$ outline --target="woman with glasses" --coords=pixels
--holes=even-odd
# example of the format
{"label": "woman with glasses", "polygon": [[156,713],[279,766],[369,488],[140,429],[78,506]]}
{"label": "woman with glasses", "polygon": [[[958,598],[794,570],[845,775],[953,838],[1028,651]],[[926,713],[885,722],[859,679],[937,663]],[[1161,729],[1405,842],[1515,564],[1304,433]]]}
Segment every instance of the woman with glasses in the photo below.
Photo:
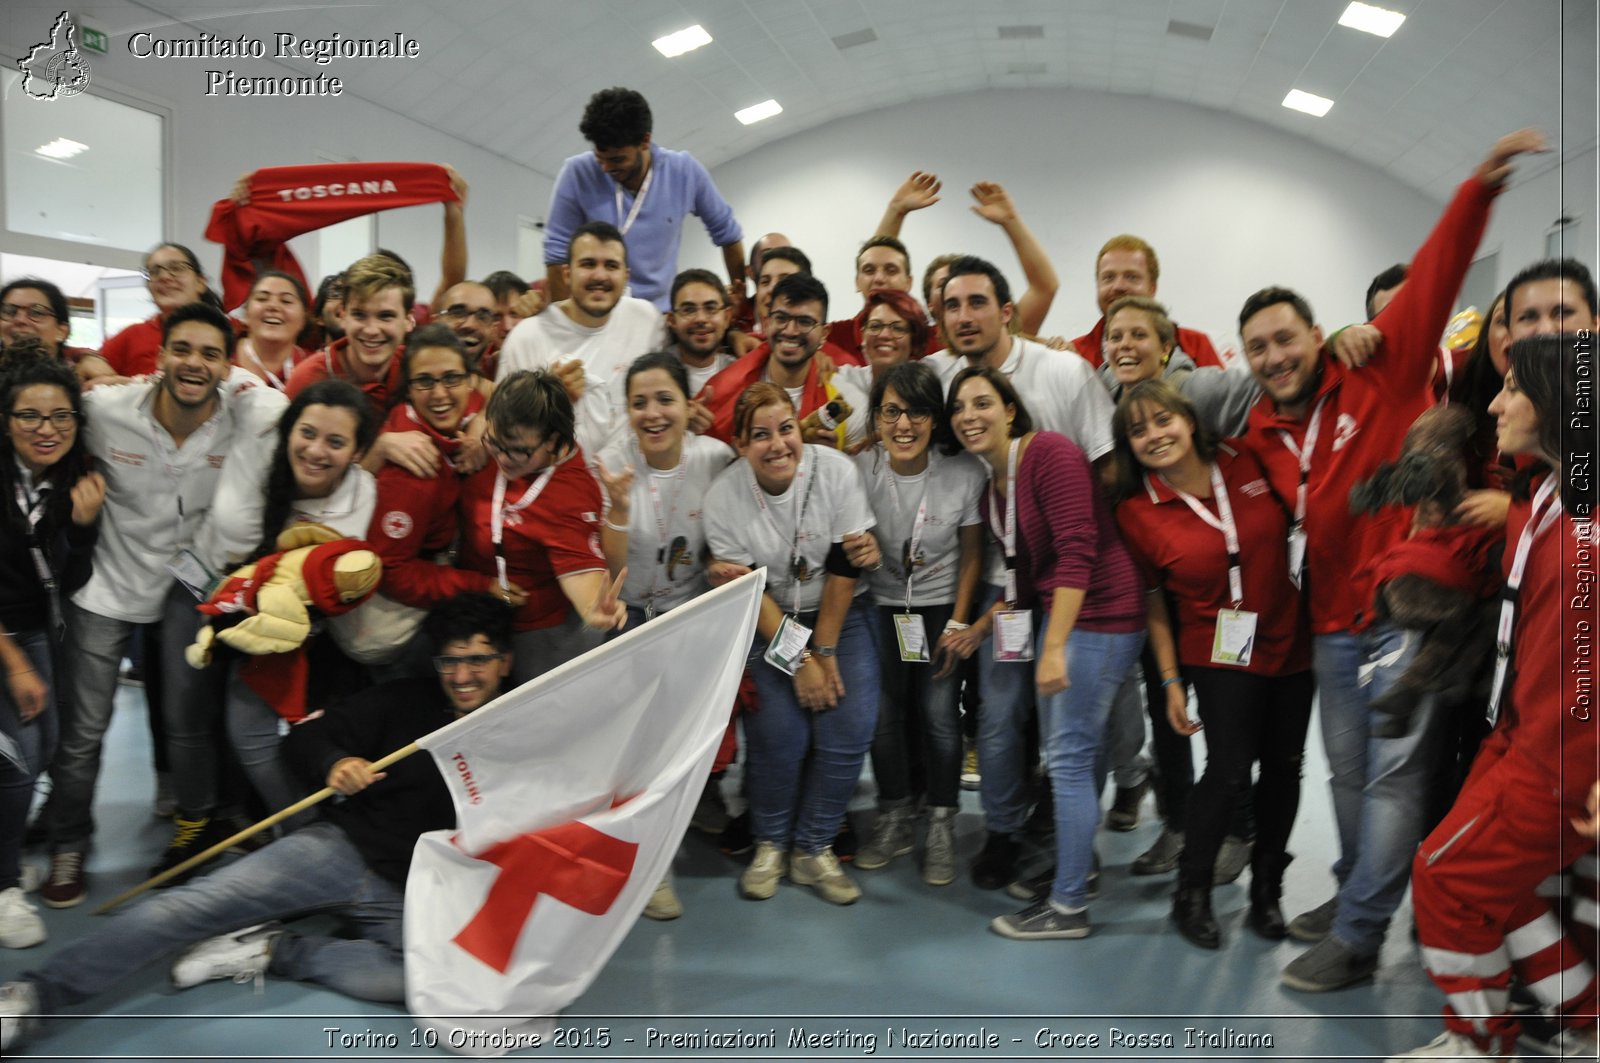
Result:
{"label": "woman with glasses", "polygon": [[1091,933],[1087,906],[1094,836],[1100,817],[1095,767],[1115,693],[1144,644],[1145,613],[1136,572],[1082,449],[1064,435],[1033,431],[1031,418],[1005,374],[989,366],[962,369],[951,383],[948,416],[957,441],[988,466],[990,483],[981,507],[1005,564],[1002,584],[977,624],[955,634],[964,651],[985,639],[994,665],[984,672],[984,708],[978,731],[986,810],[1004,810],[1012,822],[992,822],[984,856],[1012,865],[1023,807],[1020,777],[1000,779],[987,765],[1016,761],[1026,717],[1027,680],[1037,688],[1041,736],[1055,800],[1056,862],[1043,897],[1035,905],[991,922],[994,932],[1018,940],[1081,938]]}
{"label": "woman with glasses", "polygon": [[221,301],[209,287],[206,276],[194,252],[185,246],[174,243],[162,243],[145,256],[143,271],[147,289],[157,308],[157,313],[144,321],[129,326],[107,340],[99,353],[120,377],[144,376],[155,371],[162,342],[162,323],[171,312],[181,306],[196,302],[205,302],[222,310]]}
{"label": "woman with glasses", "polygon": [[288,377],[298,363],[310,356],[310,352],[298,345],[308,321],[308,299],[301,282],[289,274],[277,271],[267,271],[258,275],[250,290],[243,308],[247,332],[237,343],[232,363],[247,370],[276,390],[283,391]]}
{"label": "woman with glasses", "polygon": [[860,348],[867,361],[865,366],[839,366],[831,382],[853,409],[846,423],[846,447],[855,447],[873,436],[871,396],[877,384],[891,368],[921,357],[926,348],[930,331],[925,312],[908,293],[892,289],[876,289],[867,293],[860,323]]}
{"label": "woman with glasses", "polygon": [[861,896],[831,848],[871,742],[880,694],[870,605],[856,594],[860,571],[880,563],[876,540],[868,533],[875,523],[859,474],[849,459],[832,449],[803,443],[793,402],[783,387],[764,381],[746,388],[734,408],[734,432],[743,460],[724,469],[705,498],[705,525],[716,577],[766,567],[768,575],[751,666],[761,708],[744,716],[748,750],[748,787],[756,852],[738,884],[745,898],[770,899],[784,874],[835,904],[851,904]]}
{"label": "woman with glasses", "polygon": [[0,948],[29,948],[45,940],[45,927],[19,883],[21,842],[35,782],[51,756],[59,730],[52,679],[62,631],[63,601],[88,580],[105,484],[80,441],[82,415],[79,385],[70,367],[52,360],[34,358],[12,366],[0,386],[8,416],[0,454],[0,497],[6,515],[0,519],[0,664],[5,670],[0,691],[0,735],[14,755],[0,757]]}
{"label": "woman with glasses", "polygon": [[461,532],[459,566],[493,579],[493,591],[518,609],[514,619],[514,682],[522,683],[598,646],[605,632],[626,624],[626,608],[614,595],[600,543],[601,492],[576,441],[574,408],[559,378],[546,371],[517,371],[500,380],[483,413],[488,423],[483,442],[494,461],[465,481],[458,507]]}
{"label": "woman with glasses", "polygon": [[419,630],[425,610],[466,590],[490,593],[510,605],[521,606],[527,597],[513,581],[502,589],[493,576],[438,564],[435,558],[453,548],[458,532],[457,505],[466,471],[458,460],[470,445],[463,431],[483,415],[484,398],[473,387],[478,378],[459,339],[450,328],[436,323],[414,331],[401,357],[402,392],[406,399],[391,410],[380,431],[378,444],[395,433],[420,433],[437,452],[440,465],[430,476],[422,476],[397,463],[383,463],[377,471],[377,502],[366,538],[383,561],[383,577],[376,596],[357,612],[368,624],[359,632],[358,643],[344,648],[359,660],[403,675],[424,672],[421,643],[415,655],[406,651]]}
{"label": "woman with glasses", "polygon": [[[958,451],[941,412],[944,397],[936,371],[919,363],[894,364],[875,380],[868,408],[876,422],[877,445],[856,457],[876,519],[874,533],[884,563],[867,577],[876,606],[882,696],[871,754],[880,812],[870,840],[857,855],[856,866],[871,870],[913,850],[917,799],[924,796],[931,809],[922,874],[929,885],[949,885],[956,877],[954,822],[958,807],[962,743],[959,722],[956,633],[969,627],[981,574],[983,547],[979,503],[986,477],[979,461]],[[920,765],[923,778],[916,780],[913,765]],[[870,338],[867,354],[876,361]]]}

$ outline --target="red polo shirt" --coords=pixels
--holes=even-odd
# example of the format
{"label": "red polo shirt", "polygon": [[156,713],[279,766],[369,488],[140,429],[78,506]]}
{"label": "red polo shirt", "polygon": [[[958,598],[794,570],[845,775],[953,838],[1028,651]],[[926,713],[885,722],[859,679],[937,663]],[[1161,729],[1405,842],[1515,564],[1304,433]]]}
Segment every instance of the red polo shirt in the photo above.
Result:
{"label": "red polo shirt", "polygon": [[340,337],[328,347],[298,364],[286,382],[285,393],[291,400],[313,383],[330,378],[343,379],[355,385],[366,395],[379,419],[385,417],[392,402],[401,392],[401,367],[403,348],[397,351],[390,361],[387,371],[377,380],[366,382],[357,381],[350,372],[347,353],[348,337]]}
{"label": "red polo shirt", "polygon": [[[1119,505],[1116,515],[1124,540],[1150,587],[1165,587],[1176,604],[1179,660],[1183,665],[1210,667],[1218,611],[1233,608],[1228,581],[1228,557],[1223,534],[1202,520],[1162,478],[1146,473],[1142,490]],[[1288,577],[1287,547],[1288,515],[1270,487],[1258,459],[1246,448],[1223,444],[1215,457],[1227,491],[1239,539],[1244,610],[1259,614],[1250,666],[1239,670],[1269,676],[1293,674],[1311,667],[1309,633],[1299,593]],[[1216,498],[1199,500],[1215,516],[1220,516]]]}
{"label": "red polo shirt", "polygon": [[105,342],[99,353],[119,375],[131,377],[152,374],[157,368],[159,352],[162,345],[162,317],[158,314],[127,327]]}

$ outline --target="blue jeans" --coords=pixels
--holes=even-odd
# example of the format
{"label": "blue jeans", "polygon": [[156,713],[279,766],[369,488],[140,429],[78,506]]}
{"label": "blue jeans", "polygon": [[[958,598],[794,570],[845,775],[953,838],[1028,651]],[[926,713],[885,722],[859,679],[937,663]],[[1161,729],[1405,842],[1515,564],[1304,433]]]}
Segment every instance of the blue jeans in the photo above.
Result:
{"label": "blue jeans", "polygon": [[[830,848],[861,772],[874,732],[880,695],[878,658],[872,631],[871,604],[859,598],[851,607],[838,637],[836,662],[847,693],[833,709],[817,712],[801,708],[794,693],[793,678],[762,659],[767,641],[757,634],[750,667],[759,695],[759,710],[743,717],[748,753],[748,788],[754,838],[812,854]],[[811,627],[814,616],[801,617]]]}
{"label": "blue jeans", "polygon": [[355,939],[284,934],[275,942],[268,972],[282,977],[322,985],[349,996],[383,1003],[404,1000],[403,943],[403,887],[373,872],[342,830],[326,822],[312,825],[186,885],[148,896],[68,945],[39,970],[24,975],[39,991],[43,1014],[92,998],[155,960],[200,941],[261,922],[329,910],[338,911],[360,935]]}
{"label": "blue jeans", "polygon": [[1333,869],[1339,885],[1338,911],[1331,936],[1360,956],[1378,953],[1389,921],[1400,903],[1408,883],[1412,860],[1427,828],[1427,792],[1442,753],[1441,727],[1443,722],[1434,697],[1425,697],[1415,712],[1409,734],[1395,738],[1372,737],[1373,712],[1368,705],[1388,691],[1406,670],[1420,643],[1420,635],[1380,623],[1362,633],[1340,632],[1314,638],[1314,667],[1318,685],[1322,735],[1331,775],[1332,802],[1340,841],[1340,856]]}
{"label": "blue jeans", "polygon": [[[1056,876],[1050,897],[1056,903],[1076,908],[1085,905],[1087,881],[1093,859],[1093,841],[1100,817],[1099,789],[1096,784],[1096,768],[1107,721],[1118,691],[1137,661],[1145,640],[1145,632],[1117,633],[1074,630],[1067,641],[1066,654],[1068,688],[1060,693],[1040,698],[1040,729],[1054,796],[1057,845]],[[1046,624],[1041,613],[1035,637],[1037,654],[1043,655]]]}
{"label": "blue jeans", "polygon": [[[915,799],[912,762],[920,762],[928,803],[935,807],[953,807],[958,804],[960,765],[962,753],[957,698],[957,674],[935,679],[940,662],[910,663],[900,660],[894,617],[905,612],[903,607],[876,606],[882,694],[871,754],[874,777],[878,786],[880,808],[906,807]],[[922,617],[930,656],[953,611],[953,604],[914,607],[912,613]]]}
{"label": "blue jeans", "polygon": [[[977,650],[979,685],[982,701],[977,728],[977,744],[981,779],[979,792],[987,831],[1009,835],[1023,830],[1028,810],[1028,787],[1031,765],[1027,763],[1027,732],[1033,699],[1035,667],[1033,662],[996,662],[993,658],[993,634]],[[989,584],[981,598],[980,616],[1001,596],[1001,588]],[[1037,628],[1042,614],[1034,613],[1034,623]]]}
{"label": "blue jeans", "polygon": [[28,657],[36,674],[46,687],[44,710],[25,723],[6,685],[0,683],[0,736],[15,745],[21,763],[0,755],[0,890],[18,885],[21,841],[36,781],[50,759],[57,741],[59,721],[53,680],[52,655],[47,634],[43,631],[13,632],[10,637]]}

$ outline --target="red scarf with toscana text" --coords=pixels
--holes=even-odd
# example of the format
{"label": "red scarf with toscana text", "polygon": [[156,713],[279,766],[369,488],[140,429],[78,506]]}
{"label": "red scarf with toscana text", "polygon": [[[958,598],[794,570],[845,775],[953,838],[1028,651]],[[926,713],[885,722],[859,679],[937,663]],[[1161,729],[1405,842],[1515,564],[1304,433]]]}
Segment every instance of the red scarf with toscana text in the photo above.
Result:
{"label": "red scarf with toscana text", "polygon": [[224,246],[222,280],[224,305],[230,309],[243,303],[258,272],[274,268],[297,277],[312,292],[297,261],[285,244],[289,239],[342,221],[390,209],[458,199],[443,166],[425,163],[377,162],[324,164],[267,168],[255,171],[250,178],[250,202],[244,206],[230,199],[216,202],[204,236]]}

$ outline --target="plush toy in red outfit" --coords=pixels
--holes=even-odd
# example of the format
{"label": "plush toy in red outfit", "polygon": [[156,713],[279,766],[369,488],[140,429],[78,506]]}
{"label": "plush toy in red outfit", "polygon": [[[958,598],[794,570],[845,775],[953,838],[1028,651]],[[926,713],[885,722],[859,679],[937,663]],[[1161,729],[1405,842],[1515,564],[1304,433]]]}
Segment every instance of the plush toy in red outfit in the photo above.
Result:
{"label": "plush toy in red outfit", "polygon": [[365,541],[345,538],[323,524],[303,523],[291,526],[278,537],[279,552],[237,569],[196,609],[219,619],[202,627],[184,655],[190,665],[198,669],[209,665],[215,640],[250,656],[240,676],[283,716],[292,721],[303,718],[306,664],[303,646],[316,618],[340,615],[357,607],[373,593],[382,575],[381,562]]}

